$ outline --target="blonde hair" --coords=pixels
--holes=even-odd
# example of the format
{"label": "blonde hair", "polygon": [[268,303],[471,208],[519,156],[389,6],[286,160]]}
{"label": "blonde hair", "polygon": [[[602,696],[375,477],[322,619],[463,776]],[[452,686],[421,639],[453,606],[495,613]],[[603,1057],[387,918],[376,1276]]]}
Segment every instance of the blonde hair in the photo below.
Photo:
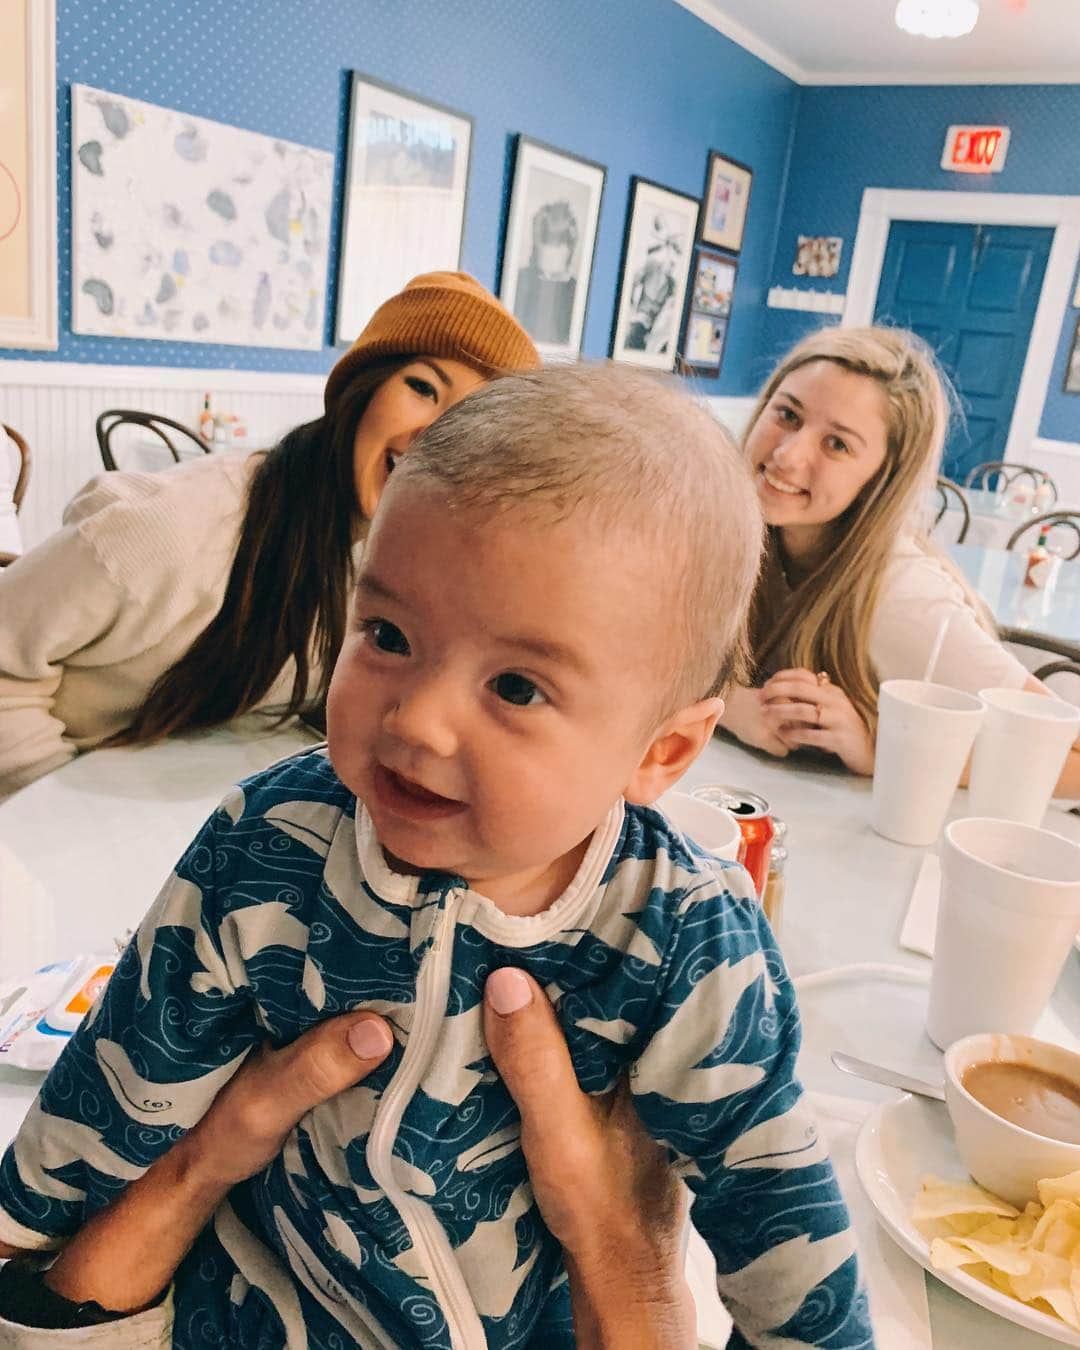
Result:
{"label": "blonde hair", "polygon": [[581,363],[510,375],[471,393],[423,431],[395,471],[394,480],[424,479],[438,487],[449,508],[495,515],[511,511],[554,524],[585,510],[606,528],[632,534],[632,547],[649,550],[657,598],[676,624],[663,683],[661,719],[679,707],[721,691],[745,675],[747,618],[761,558],[763,525],[754,487],[739,451],[725,429],[675,381],[612,365]]}
{"label": "blonde hair", "polygon": [[[949,423],[951,387],[927,344],[910,331],[879,326],[863,328],[825,328],[801,340],[777,367],[759,395],[744,436],[744,445],[782,382],[795,371],[815,361],[827,360],[878,383],[883,396],[887,442],[884,462],[848,508],[827,527],[831,535],[824,561],[799,585],[781,615],[765,613],[765,586],[755,598],[751,627],[753,660],[759,671],[774,657],[786,665],[826,672],[845,692],[871,731],[877,721],[877,680],[869,659],[869,632],[882,581],[898,537],[908,533],[922,549],[937,556],[953,576],[957,572],[926,536],[923,503],[935,481]],[[767,529],[766,567],[779,567],[779,532]],[[963,586],[981,621],[986,622],[985,610]]]}

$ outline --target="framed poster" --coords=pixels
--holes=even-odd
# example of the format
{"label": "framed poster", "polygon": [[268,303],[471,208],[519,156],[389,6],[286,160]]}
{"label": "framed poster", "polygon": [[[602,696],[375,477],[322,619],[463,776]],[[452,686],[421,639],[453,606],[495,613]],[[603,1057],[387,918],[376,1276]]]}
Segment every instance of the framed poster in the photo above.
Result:
{"label": "framed poster", "polygon": [[352,343],[382,302],[398,292],[414,275],[433,270],[459,270],[471,156],[473,118],[354,72],[352,82],[337,296],[336,342]]}
{"label": "framed poster", "polygon": [[690,373],[715,376],[720,370],[731,310],[737,267],[733,260],[711,250],[700,247],[696,252],[681,346],[681,368]]}
{"label": "framed poster", "polygon": [[704,197],[698,234],[698,241],[736,254],[741,250],[752,179],[752,169],[711,149],[707,162]]}
{"label": "framed poster", "polygon": [[833,236],[808,236],[798,235],[796,254],[792,269],[794,275],[830,278],[836,276],[839,270],[843,242],[842,238]]}
{"label": "framed poster", "polygon": [[1080,319],[1078,319],[1069,356],[1067,361],[1064,385],[1064,392],[1071,394],[1080,394]]}
{"label": "framed poster", "polygon": [[523,325],[544,357],[572,357],[580,353],[606,172],[606,167],[519,135],[516,139],[513,173],[500,270],[499,298]]}
{"label": "framed poster", "polygon": [[699,200],[636,176],[632,177],[610,354],[615,360],[665,371],[675,369],[680,320],[683,313]]}
{"label": "framed poster", "polygon": [[318,350],[322,347],[334,160],[330,153],[83,85],[72,84],[72,327],[75,332],[124,337]]}
{"label": "framed poster", "polygon": [[57,348],[56,97],[55,92],[55,0],[6,0],[0,7],[0,346],[41,349]]}

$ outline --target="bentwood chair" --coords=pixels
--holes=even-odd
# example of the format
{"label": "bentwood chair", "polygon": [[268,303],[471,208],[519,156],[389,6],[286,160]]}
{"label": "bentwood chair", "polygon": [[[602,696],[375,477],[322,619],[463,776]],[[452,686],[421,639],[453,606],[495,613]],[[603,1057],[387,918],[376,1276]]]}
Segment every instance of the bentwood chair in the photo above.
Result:
{"label": "bentwood chair", "polygon": [[947,512],[954,507],[959,511],[962,517],[960,528],[955,543],[963,543],[966,537],[971,524],[970,510],[965,493],[956,483],[945,477],[938,477],[936,483],[937,504],[932,528],[936,529]]}
{"label": "bentwood chair", "polygon": [[115,458],[112,441],[115,433],[122,427],[134,425],[159,438],[175,462],[179,463],[182,457],[179,445],[184,445],[185,439],[193,444],[197,451],[208,454],[212,453],[212,447],[196,432],[172,418],[139,410],[113,409],[101,413],[96,420],[95,431],[105,469],[111,471],[117,470],[118,466]]}
{"label": "bentwood chair", "polygon": [[[17,516],[29,482],[32,460],[31,450],[25,439],[16,429],[0,422],[0,426],[19,455],[19,467],[11,495],[15,513]],[[20,554],[0,549],[0,567],[4,567],[15,560]]]}
{"label": "bentwood chair", "polygon": [[[1054,543],[1053,551],[1059,553],[1064,558],[1072,560],[1080,554],[1080,514],[1072,511],[1063,510],[1048,513],[1034,518],[1018,527],[1009,538],[1005,548],[1011,550],[1020,541],[1026,537],[1029,544],[1034,545],[1041,530],[1045,528],[1048,533],[1048,544],[1052,539]],[[1074,545],[1071,552],[1062,552],[1057,545],[1057,530],[1071,531]]]}
{"label": "bentwood chair", "polygon": [[[969,472],[964,483],[964,487],[973,490],[997,490],[999,486],[1005,491],[1016,481],[1021,478],[1030,478],[1035,491],[1044,483],[1052,490],[1052,499],[1049,505],[1056,505],[1059,495],[1056,483],[1047,471],[1031,466],[1000,461],[990,461],[978,465]],[[1005,481],[1000,485],[993,481],[1000,477]]]}

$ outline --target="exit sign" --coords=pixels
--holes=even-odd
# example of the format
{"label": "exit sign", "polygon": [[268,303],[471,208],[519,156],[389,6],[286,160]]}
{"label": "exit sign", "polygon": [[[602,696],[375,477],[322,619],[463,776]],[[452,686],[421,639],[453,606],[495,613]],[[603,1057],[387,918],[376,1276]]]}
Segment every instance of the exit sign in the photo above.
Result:
{"label": "exit sign", "polygon": [[1004,165],[1010,134],[1008,127],[996,126],[949,126],[947,133],[941,163],[942,169],[967,173],[985,173],[1000,172]]}

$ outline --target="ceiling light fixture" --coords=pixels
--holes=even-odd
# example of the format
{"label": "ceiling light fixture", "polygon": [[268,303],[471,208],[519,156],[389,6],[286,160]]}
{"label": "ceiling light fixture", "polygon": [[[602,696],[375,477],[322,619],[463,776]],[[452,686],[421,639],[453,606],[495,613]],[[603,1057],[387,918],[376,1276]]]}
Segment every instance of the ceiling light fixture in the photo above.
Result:
{"label": "ceiling light fixture", "polygon": [[932,38],[953,38],[966,35],[974,29],[979,16],[979,0],[898,0],[895,13],[895,22],[900,29],[914,35]]}

